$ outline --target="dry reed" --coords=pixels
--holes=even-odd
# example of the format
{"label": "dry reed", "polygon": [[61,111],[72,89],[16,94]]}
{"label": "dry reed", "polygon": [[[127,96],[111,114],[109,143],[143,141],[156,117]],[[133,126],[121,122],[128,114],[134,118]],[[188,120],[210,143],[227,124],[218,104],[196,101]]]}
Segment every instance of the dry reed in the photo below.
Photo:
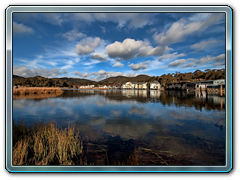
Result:
{"label": "dry reed", "polygon": [[79,164],[82,153],[83,148],[83,144],[80,139],[79,134],[75,134],[73,126],[67,128],[63,130],[58,128],[53,122],[39,123],[41,122],[35,123],[34,127],[29,128],[25,125],[23,120],[16,124],[13,120],[13,165],[70,165]]}
{"label": "dry reed", "polygon": [[13,95],[21,95],[36,94],[48,94],[52,93],[50,94],[54,93],[61,94],[63,91],[59,88],[55,88],[39,87],[30,87],[28,88],[23,88],[13,89]]}

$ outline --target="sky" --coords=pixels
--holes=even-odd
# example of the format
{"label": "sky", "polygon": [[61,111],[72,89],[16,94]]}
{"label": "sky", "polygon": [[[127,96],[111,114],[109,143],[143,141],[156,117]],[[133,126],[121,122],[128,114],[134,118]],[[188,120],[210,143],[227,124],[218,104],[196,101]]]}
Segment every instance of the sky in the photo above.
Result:
{"label": "sky", "polygon": [[142,74],[152,76],[160,76],[164,74],[179,72],[193,72],[198,69],[203,71],[206,69],[220,69],[225,68],[225,13],[13,13],[13,74],[25,77],[32,77],[38,75],[49,78],[56,77],[68,77],[88,79],[98,81],[109,77],[120,76],[118,75],[132,77]]}

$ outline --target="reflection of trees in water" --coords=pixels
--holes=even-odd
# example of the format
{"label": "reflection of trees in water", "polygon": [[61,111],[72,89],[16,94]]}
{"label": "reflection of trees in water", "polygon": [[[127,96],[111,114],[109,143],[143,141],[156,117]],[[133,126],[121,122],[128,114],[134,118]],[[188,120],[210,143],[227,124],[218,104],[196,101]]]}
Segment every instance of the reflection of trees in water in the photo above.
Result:
{"label": "reflection of trees in water", "polygon": [[196,109],[201,111],[203,107],[207,110],[218,110],[225,109],[225,97],[221,97],[216,95],[203,95],[201,96],[196,93],[198,92],[176,91],[165,91],[149,90],[151,91],[145,90],[74,90],[72,91],[68,90],[63,93],[62,98],[71,98],[91,96],[97,95],[104,96],[109,100],[120,101],[118,102],[129,101],[136,101],[140,103],[149,103],[147,102],[156,103],[160,103],[169,106],[173,105],[177,107],[193,107]]}
{"label": "reflection of trees in water", "polygon": [[108,161],[110,161],[106,163],[110,165],[118,163],[122,164],[127,164],[128,162],[129,157],[133,155],[134,153],[134,140],[130,139],[131,140],[124,140],[119,136],[114,136],[116,137],[109,136],[107,141],[108,149]]}

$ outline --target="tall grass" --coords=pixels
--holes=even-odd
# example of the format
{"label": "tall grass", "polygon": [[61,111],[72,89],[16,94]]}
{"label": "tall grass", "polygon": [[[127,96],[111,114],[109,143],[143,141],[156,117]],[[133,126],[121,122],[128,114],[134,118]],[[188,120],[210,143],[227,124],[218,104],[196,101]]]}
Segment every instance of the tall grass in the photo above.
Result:
{"label": "tall grass", "polygon": [[59,94],[63,92],[60,88],[54,88],[38,87],[30,87],[28,88],[23,88],[13,89],[13,95],[21,95],[36,94],[44,94],[57,93]]}
{"label": "tall grass", "polygon": [[34,127],[29,128],[25,125],[23,120],[16,124],[13,120],[13,165],[70,165],[79,164],[83,148],[83,144],[78,134],[74,134],[74,127],[72,126],[65,129],[61,129],[57,128],[53,122],[39,123],[41,122],[35,123]]}
{"label": "tall grass", "polygon": [[[96,153],[99,150],[94,150],[94,148],[90,148],[92,152],[88,152],[88,145],[100,146],[100,147],[104,146],[105,149],[102,148],[101,152],[106,152],[106,157],[101,157],[106,159],[106,165],[110,165],[108,160],[107,145],[102,145],[92,144],[88,142],[84,144],[85,148],[85,152],[83,153],[83,140],[79,135],[79,133],[75,133],[74,126],[68,126],[68,128],[62,129],[57,127],[56,123],[52,122],[44,122],[46,123],[39,122],[35,123],[31,128],[25,125],[23,118],[22,120],[16,123],[13,119],[13,165],[82,165],[93,164],[97,160],[92,157],[94,159],[89,160],[93,162],[89,164],[86,160],[88,154],[97,155],[98,159],[99,157]],[[137,156],[131,154],[126,161],[122,162],[118,162],[114,161],[112,165],[139,165]],[[105,165],[103,162],[101,165]],[[87,154],[86,152],[87,147]]]}

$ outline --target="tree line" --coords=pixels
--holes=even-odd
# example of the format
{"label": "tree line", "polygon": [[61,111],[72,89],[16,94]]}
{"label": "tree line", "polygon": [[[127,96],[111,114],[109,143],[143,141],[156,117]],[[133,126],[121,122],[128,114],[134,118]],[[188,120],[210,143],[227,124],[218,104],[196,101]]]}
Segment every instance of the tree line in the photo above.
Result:
{"label": "tree line", "polygon": [[[196,70],[195,72],[182,73],[177,71],[173,73],[164,74],[160,76],[153,76],[144,80],[144,81],[149,83],[154,81],[158,81],[161,85],[162,87],[167,88],[168,85],[172,83],[185,82],[194,82],[206,80],[225,79],[225,69],[207,69],[203,71],[200,70]],[[17,85],[31,87],[67,87],[72,88],[75,83],[72,82],[67,80],[63,80],[59,78],[46,78],[39,76],[34,76],[36,77],[31,77],[25,78],[19,77],[13,78],[13,85],[15,86]],[[107,85],[111,84],[113,83],[107,82],[103,82],[99,81],[101,82],[91,82],[96,86],[97,86],[103,83]],[[86,82],[82,82],[84,83],[77,83],[77,85],[87,85]],[[125,79],[123,80],[127,82],[128,82],[130,77]],[[115,82],[118,83],[117,76]]]}
{"label": "tree line", "polygon": [[199,70],[194,71],[196,72],[181,73],[176,71],[177,72],[173,73],[164,74],[160,76],[153,76],[146,81],[148,82],[152,82],[156,80],[157,81],[161,84],[162,87],[167,88],[168,85],[172,83],[185,82],[194,82],[208,80],[225,79],[225,69],[207,69],[203,71]]}
{"label": "tree line", "polygon": [[65,80],[63,80],[56,78],[47,78],[39,76],[33,76],[35,77],[30,77],[26,78],[18,77],[13,79],[13,86],[17,86],[32,87],[73,87],[73,83],[69,81]]}

